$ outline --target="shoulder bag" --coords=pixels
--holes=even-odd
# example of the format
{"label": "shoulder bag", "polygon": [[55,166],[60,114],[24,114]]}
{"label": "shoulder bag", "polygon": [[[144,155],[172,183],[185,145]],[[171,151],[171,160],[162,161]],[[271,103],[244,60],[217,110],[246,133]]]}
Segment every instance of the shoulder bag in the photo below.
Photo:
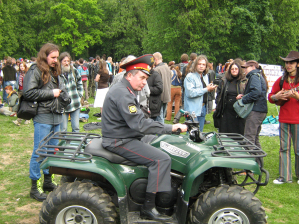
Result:
{"label": "shoulder bag", "polygon": [[35,101],[36,102],[28,101],[24,100],[23,96],[21,96],[19,106],[17,113],[17,117],[22,119],[29,120],[35,117],[37,114],[38,103]]}
{"label": "shoulder bag", "polygon": [[254,102],[246,104],[243,104],[242,99],[237,100],[234,104],[233,107],[235,111],[238,115],[238,116],[242,118],[246,118],[252,110],[253,106],[254,106]]}

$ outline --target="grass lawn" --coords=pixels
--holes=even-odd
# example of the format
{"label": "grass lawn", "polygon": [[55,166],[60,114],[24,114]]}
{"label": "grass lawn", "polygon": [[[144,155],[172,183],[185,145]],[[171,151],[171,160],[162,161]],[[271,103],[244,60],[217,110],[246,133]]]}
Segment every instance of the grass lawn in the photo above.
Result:
{"label": "grass lawn", "polygon": [[[29,163],[33,147],[33,124],[17,126],[11,122],[17,118],[0,115],[0,150],[1,154],[0,165],[0,224],[38,224],[38,216],[42,203],[34,200],[29,197],[29,193],[31,185],[29,177]],[[270,173],[270,179],[269,184],[265,187],[261,187],[259,191],[256,195],[262,202],[268,216],[268,223],[272,224],[287,223],[292,224],[299,223],[298,213],[299,203],[299,187],[294,173],[293,176],[293,184],[274,185],[272,181],[279,176],[278,167],[279,160],[278,156],[279,144],[279,137],[260,137],[263,150],[267,152],[268,156],[264,158],[265,167]],[[215,131],[212,123],[213,119],[210,113],[206,119],[211,121],[211,124],[205,125],[204,132]],[[99,112],[99,108],[91,108],[89,122],[98,122],[97,118],[91,115]],[[269,104],[269,115],[278,115],[275,106]],[[80,123],[80,131],[84,132],[83,125],[86,123]],[[100,129],[89,132],[101,134]],[[292,153],[293,171],[294,169],[294,153]],[[61,177],[56,176],[57,183]],[[93,98],[88,101],[93,104]],[[69,123],[69,131],[71,131]]]}

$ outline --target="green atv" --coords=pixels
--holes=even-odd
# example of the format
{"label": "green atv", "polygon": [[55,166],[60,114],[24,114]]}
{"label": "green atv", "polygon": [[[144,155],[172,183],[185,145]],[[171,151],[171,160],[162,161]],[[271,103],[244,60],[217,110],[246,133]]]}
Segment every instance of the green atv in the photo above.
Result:
{"label": "green atv", "polygon": [[[263,167],[263,158],[267,154],[240,134],[214,133],[200,133],[198,122],[195,122],[192,116],[185,111],[185,116],[192,120],[185,122],[188,126],[188,135],[179,135],[145,136],[144,141],[168,154],[172,158],[171,175],[171,192],[157,192],[156,199],[156,208],[161,213],[171,216],[171,220],[163,223],[192,224],[230,224],[234,223],[247,224],[261,224],[266,223],[266,214],[261,202],[254,195],[260,187],[268,184],[269,174]],[[37,151],[41,158],[48,157],[41,163],[41,169],[49,169],[50,173],[63,175],[59,186],[51,192],[43,203],[39,218],[40,223],[70,224],[106,224],[110,223],[133,224],[147,224],[162,223],[152,220],[145,220],[140,217],[140,209],[144,201],[147,183],[148,171],[147,167],[132,162],[103,148],[101,144],[101,136],[97,134],[85,133],[56,132],[49,138],[50,134],[45,138]],[[61,139],[58,146],[46,145],[51,138]]]}

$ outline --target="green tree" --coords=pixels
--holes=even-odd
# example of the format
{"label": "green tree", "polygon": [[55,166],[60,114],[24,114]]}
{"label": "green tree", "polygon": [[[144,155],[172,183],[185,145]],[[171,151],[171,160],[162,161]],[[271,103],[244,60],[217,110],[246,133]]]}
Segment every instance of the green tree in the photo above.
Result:
{"label": "green tree", "polygon": [[66,0],[51,7],[51,19],[56,22],[52,27],[54,35],[54,41],[59,43],[72,53],[77,56],[81,54],[90,47],[97,43],[101,43],[101,37],[103,33],[100,28],[101,18],[102,14],[102,10],[98,6],[96,0],[82,0],[80,1]]}
{"label": "green tree", "polygon": [[124,57],[130,54],[137,56],[142,55],[142,40],[144,36],[144,32],[146,24],[146,18],[144,13],[146,0],[141,0],[137,1],[131,0],[103,0],[99,2],[99,7],[103,10],[104,14],[102,19],[103,21],[100,28],[103,31],[102,44],[98,44],[93,47],[94,54],[112,56],[115,61],[119,60]]}
{"label": "green tree", "polygon": [[20,9],[16,0],[3,0],[0,4],[0,13],[1,19],[0,17],[1,29],[0,44],[1,50],[0,55],[3,59],[3,56],[8,56],[14,54],[19,45],[18,42],[17,35],[15,31],[17,27],[18,21],[18,17],[14,15],[18,15],[20,11]]}
{"label": "green tree", "polygon": [[274,18],[273,31],[269,32],[265,41],[267,44],[263,49],[262,57],[262,61],[273,64],[279,64],[284,65],[282,60],[278,57],[281,56],[285,57],[291,50],[298,50],[299,29],[297,28],[299,24],[299,6],[298,1],[294,0],[270,0],[270,11]]}

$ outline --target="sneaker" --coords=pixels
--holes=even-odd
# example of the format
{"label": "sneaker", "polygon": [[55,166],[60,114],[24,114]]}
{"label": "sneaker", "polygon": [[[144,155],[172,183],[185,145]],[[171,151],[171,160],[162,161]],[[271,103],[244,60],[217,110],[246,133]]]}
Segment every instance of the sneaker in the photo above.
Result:
{"label": "sneaker", "polygon": [[299,180],[297,182],[299,185]]}
{"label": "sneaker", "polygon": [[210,124],[211,122],[212,121],[208,121],[206,119],[204,124]]}
{"label": "sneaker", "polygon": [[30,120],[26,120],[24,123],[25,125],[30,124]]}
{"label": "sneaker", "polygon": [[13,120],[15,121],[12,121],[15,125],[20,126],[20,124],[17,120]]}
{"label": "sneaker", "polygon": [[275,184],[281,184],[288,183],[292,183],[292,180],[288,181],[284,181],[284,178],[282,177],[280,177],[276,179],[272,182]]}
{"label": "sneaker", "polygon": [[11,114],[10,117],[16,117],[17,115],[17,113],[15,112]]}
{"label": "sneaker", "polygon": [[101,120],[101,117],[100,117],[98,118],[97,119],[97,120]]}

